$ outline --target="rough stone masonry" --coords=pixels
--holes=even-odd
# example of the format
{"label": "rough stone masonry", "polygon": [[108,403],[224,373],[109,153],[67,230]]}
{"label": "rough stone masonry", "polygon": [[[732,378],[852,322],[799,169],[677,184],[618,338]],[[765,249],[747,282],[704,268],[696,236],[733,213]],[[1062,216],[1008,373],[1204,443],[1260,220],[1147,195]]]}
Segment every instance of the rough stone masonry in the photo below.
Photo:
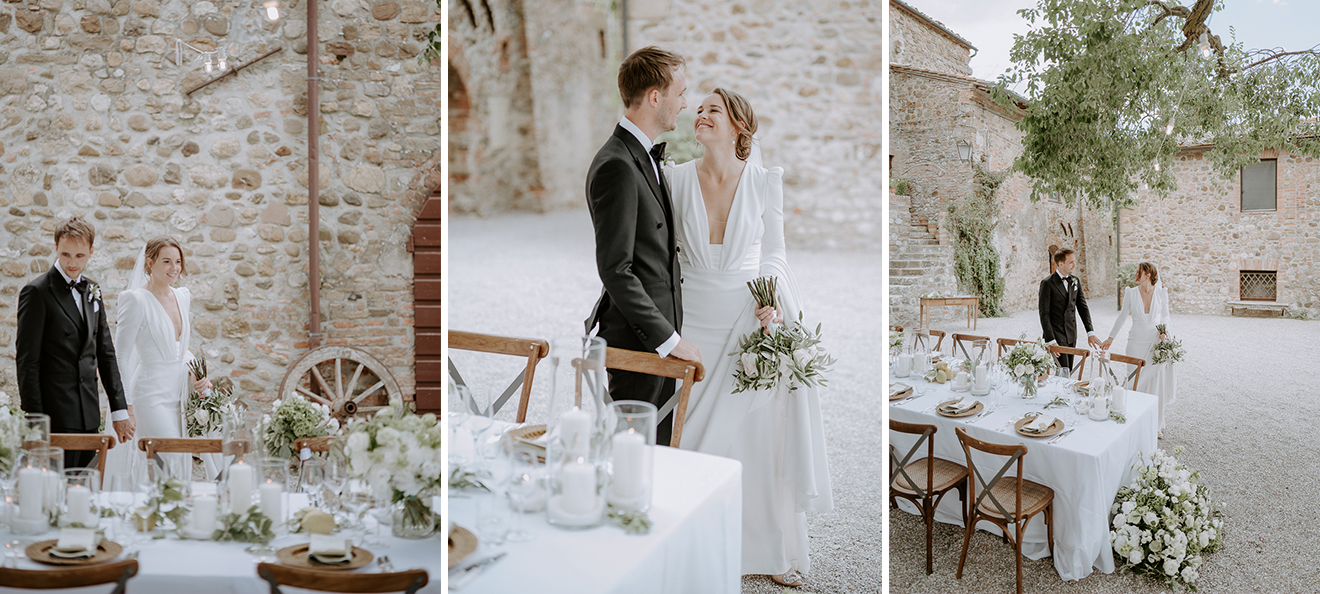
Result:
{"label": "rough stone masonry", "polygon": [[[213,374],[229,376],[242,395],[271,400],[289,363],[308,349],[308,192],[305,0],[284,0],[279,21],[267,21],[254,0],[235,2],[135,0],[5,0],[0,6],[0,202],[4,229],[0,236],[0,390],[16,395],[14,339],[19,288],[52,266],[54,225],[68,215],[83,215],[99,229],[88,274],[101,284],[113,320],[115,300],[142,245],[150,237],[168,233],[184,241],[188,275],[179,284],[192,290],[193,351],[207,353]],[[435,2],[416,0],[335,0],[319,4],[320,183],[323,343],[358,346],[387,363],[406,394],[413,387],[412,258],[405,250],[416,213],[439,179],[440,68],[418,63],[427,35],[440,19]],[[226,50],[229,68],[277,47],[283,50],[190,96],[184,93],[220,73],[206,72],[200,51]]]}

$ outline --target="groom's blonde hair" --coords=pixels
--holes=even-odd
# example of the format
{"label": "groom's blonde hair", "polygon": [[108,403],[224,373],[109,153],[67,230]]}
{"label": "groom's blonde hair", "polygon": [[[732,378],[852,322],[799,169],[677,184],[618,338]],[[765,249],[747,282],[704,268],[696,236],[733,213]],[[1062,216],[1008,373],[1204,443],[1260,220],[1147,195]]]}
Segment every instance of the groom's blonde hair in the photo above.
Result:
{"label": "groom's blonde hair", "polygon": [[741,160],[745,160],[750,156],[754,134],[758,128],[757,119],[748,101],[742,96],[735,92],[718,86],[711,92],[722,98],[726,106],[727,113],[731,121],[737,128],[738,135],[735,141],[735,155]]}
{"label": "groom's blonde hair", "polygon": [[187,276],[186,261],[182,247],[179,241],[175,238],[171,236],[163,235],[154,238],[148,241],[145,247],[145,272],[150,276],[151,265],[159,256],[160,251],[165,247],[173,247],[178,250],[180,259],[180,276]]}
{"label": "groom's blonde hair", "polygon": [[685,65],[685,60],[680,56],[653,46],[649,46],[636,51],[623,61],[618,72],[618,84],[621,98],[626,109],[631,107],[636,103],[640,102],[651,89],[657,89],[662,93],[666,93],[673,82],[673,73]]}

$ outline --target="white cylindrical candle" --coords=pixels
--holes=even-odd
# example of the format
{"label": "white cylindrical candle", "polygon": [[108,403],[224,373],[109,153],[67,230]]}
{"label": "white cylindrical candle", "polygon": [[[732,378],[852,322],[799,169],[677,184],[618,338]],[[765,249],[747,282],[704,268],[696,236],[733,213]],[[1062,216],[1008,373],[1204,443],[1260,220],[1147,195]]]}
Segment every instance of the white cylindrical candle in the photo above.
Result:
{"label": "white cylindrical candle", "polygon": [[283,486],[271,480],[268,480],[259,487],[260,506],[261,512],[277,524],[281,522]]}
{"label": "white cylindrical candle", "polygon": [[918,374],[925,374],[928,370],[928,359],[927,353],[923,351],[919,351],[916,355],[914,363]]}
{"label": "white cylindrical candle", "polygon": [[217,499],[209,495],[194,496],[190,519],[190,529],[195,534],[208,536],[215,528],[218,505]]}
{"label": "white cylindrical candle", "polygon": [[585,514],[591,511],[597,504],[597,488],[595,468],[580,458],[566,464],[561,468],[559,479],[562,485],[562,496],[564,511],[573,514]]}
{"label": "white cylindrical candle", "polygon": [[1112,389],[1112,407],[1113,411],[1122,414],[1125,412],[1126,396],[1126,390],[1122,385],[1116,386]]}
{"label": "white cylindrical candle", "polygon": [[965,371],[959,370],[955,376],[954,383],[957,387],[962,388],[968,387],[970,380],[969,374]]}
{"label": "white cylindrical candle", "polygon": [[251,465],[241,463],[235,463],[230,466],[228,478],[228,489],[230,508],[230,513],[240,514],[246,511],[252,504],[254,477],[255,472]]}
{"label": "white cylindrical candle", "polygon": [[1107,419],[1109,415],[1108,406],[1105,397],[1102,395],[1096,395],[1092,400],[1092,407],[1088,417],[1093,420],[1103,420]]}
{"label": "white cylindrical candle", "polygon": [[572,456],[584,456],[588,453],[591,436],[591,416],[580,408],[574,407],[560,416],[560,435],[566,449]]}
{"label": "white cylindrical candle", "polygon": [[20,470],[18,474],[18,503],[20,507],[20,517],[25,520],[34,521],[40,519],[43,511],[44,501],[45,480],[42,473],[47,471],[35,468],[28,467]]}
{"label": "white cylindrical candle", "polygon": [[90,508],[91,492],[89,488],[81,485],[75,485],[68,488],[66,496],[66,517],[67,523],[75,523],[88,526],[94,523],[90,521]]}
{"label": "white cylindrical candle", "polygon": [[612,437],[613,455],[613,473],[611,487],[613,494],[621,498],[632,498],[640,495],[645,484],[644,479],[646,438],[634,429],[630,429],[626,432],[619,432]]}
{"label": "white cylindrical candle", "polygon": [[905,353],[899,355],[896,373],[897,377],[907,377],[912,372],[913,359],[912,355]]}
{"label": "white cylindrical candle", "polygon": [[975,369],[974,387],[978,392],[982,392],[988,390],[988,369],[983,363],[978,365]]}
{"label": "white cylindrical candle", "polygon": [[42,474],[44,481],[44,488],[43,490],[45,509],[52,514],[58,513],[61,476],[58,473],[43,469]]}

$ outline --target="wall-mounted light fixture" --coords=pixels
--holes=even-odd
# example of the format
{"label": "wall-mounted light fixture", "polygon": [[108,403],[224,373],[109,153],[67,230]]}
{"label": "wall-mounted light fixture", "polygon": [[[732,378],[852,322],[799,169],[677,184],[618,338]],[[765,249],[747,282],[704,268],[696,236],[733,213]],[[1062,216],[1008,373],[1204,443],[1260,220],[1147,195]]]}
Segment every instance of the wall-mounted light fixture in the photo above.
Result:
{"label": "wall-mounted light fixture", "polygon": [[972,144],[964,140],[959,140],[957,143],[957,150],[960,160],[966,163],[971,161],[972,155]]}

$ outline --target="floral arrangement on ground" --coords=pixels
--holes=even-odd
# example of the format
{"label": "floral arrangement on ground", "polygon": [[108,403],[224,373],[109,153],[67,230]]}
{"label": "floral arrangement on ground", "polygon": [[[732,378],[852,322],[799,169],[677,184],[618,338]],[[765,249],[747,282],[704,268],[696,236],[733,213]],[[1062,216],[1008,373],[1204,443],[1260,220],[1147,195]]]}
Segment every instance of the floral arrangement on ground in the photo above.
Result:
{"label": "floral arrangement on ground", "polygon": [[1122,568],[1138,573],[1156,576],[1172,587],[1181,585],[1194,592],[1204,555],[1219,549],[1222,535],[1222,515],[1212,503],[1209,488],[1200,483],[1200,473],[1189,469],[1177,459],[1184,449],[1176,446],[1171,454],[1156,449],[1147,459],[1144,455],[1133,465],[1137,475],[1132,483],[1119,489],[1111,511],[1113,516],[1110,541],[1116,557]]}

